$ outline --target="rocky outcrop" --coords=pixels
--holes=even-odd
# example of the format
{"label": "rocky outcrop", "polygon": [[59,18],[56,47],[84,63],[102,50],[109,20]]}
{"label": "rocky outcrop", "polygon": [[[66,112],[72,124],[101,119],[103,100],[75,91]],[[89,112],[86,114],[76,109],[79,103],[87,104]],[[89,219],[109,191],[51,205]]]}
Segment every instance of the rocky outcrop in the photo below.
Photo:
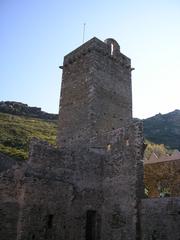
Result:
{"label": "rocky outcrop", "polygon": [[41,111],[41,108],[35,107],[31,107],[26,104],[20,103],[22,102],[8,101],[1,101],[0,104],[0,112],[5,113],[17,115],[24,116],[32,117],[49,120],[57,120],[58,116],[57,114],[53,114],[47,113],[43,111]]}
{"label": "rocky outcrop", "polygon": [[170,112],[166,114],[160,114],[160,113],[150,118],[148,118],[143,120],[144,126],[144,132],[145,138],[157,144],[163,144],[168,147],[172,149],[176,149],[180,150],[180,110],[175,110],[172,112]]}

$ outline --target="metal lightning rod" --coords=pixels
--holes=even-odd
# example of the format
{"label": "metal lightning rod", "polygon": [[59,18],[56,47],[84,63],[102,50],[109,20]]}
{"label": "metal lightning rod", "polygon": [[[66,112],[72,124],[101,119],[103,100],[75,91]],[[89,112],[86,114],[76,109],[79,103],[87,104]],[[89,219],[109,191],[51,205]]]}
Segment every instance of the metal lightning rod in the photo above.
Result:
{"label": "metal lightning rod", "polygon": [[85,36],[85,31],[86,23],[84,23],[83,26],[83,42],[84,44]]}

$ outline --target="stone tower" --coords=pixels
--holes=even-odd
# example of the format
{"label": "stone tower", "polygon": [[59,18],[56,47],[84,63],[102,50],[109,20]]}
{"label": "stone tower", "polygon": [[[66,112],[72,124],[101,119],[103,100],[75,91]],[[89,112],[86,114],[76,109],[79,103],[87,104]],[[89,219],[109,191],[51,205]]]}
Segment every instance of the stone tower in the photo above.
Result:
{"label": "stone tower", "polygon": [[0,160],[6,162],[5,166],[0,163],[0,240],[148,240],[152,239],[165,240],[179,240],[180,232],[180,198],[154,199],[142,199],[144,195],[143,176],[143,142],[142,123],[132,121],[131,76],[130,60],[120,53],[118,43],[112,39],[108,39],[104,42],[94,38],[65,57],[64,62],[58,140],[59,148],[55,148],[47,143],[34,139],[30,146],[29,159],[21,163],[0,155]]}
{"label": "stone tower", "polygon": [[64,60],[63,69],[62,86],[60,104],[60,117],[59,122],[58,145],[62,147],[75,143],[82,142],[88,142],[88,139],[101,133],[113,130],[123,126],[132,118],[132,104],[131,81],[131,63],[130,59],[121,53],[118,43],[112,39],[108,39],[103,42],[96,38],[93,38],[72,52],[65,56]]}
{"label": "stone tower", "polygon": [[[142,123],[133,123],[132,116],[131,73],[130,59],[123,55],[117,42],[111,38],[103,42],[94,37],[64,58],[62,87],[60,105],[59,131],[57,141],[60,148],[55,148],[46,143],[35,140],[31,143],[29,160],[21,167],[12,168],[11,171],[3,172],[0,183],[0,187],[4,192],[0,205],[3,211],[0,216],[5,216],[5,220],[0,221],[2,232],[0,236],[4,236],[3,240],[83,240],[138,240],[140,225],[138,210],[140,199],[143,195],[143,167],[142,163],[143,151]],[[6,224],[9,221],[11,225]]]}
{"label": "stone tower", "polygon": [[133,240],[138,239],[138,234],[139,222],[137,213],[139,200],[143,195],[143,169],[141,160],[143,156],[143,148],[142,125],[138,123],[133,123],[132,118],[131,60],[122,54],[118,43],[112,39],[108,39],[103,42],[96,38],[93,38],[69,54],[64,57],[62,84],[60,104],[59,129],[57,141],[61,151],[71,155],[65,158],[65,165],[70,167],[64,171],[64,176],[68,176],[68,181],[75,186],[76,192],[74,199],[67,211],[69,215],[65,217],[67,224],[66,229],[63,231],[68,240],[78,239],[85,240],[103,240],[116,239]]}

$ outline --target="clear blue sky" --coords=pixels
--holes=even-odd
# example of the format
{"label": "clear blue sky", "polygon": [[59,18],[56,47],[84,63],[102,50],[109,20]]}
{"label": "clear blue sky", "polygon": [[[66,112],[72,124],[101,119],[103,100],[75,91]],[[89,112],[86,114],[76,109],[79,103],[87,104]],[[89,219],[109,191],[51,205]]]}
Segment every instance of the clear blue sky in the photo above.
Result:
{"label": "clear blue sky", "polygon": [[4,101],[9,100],[24,102],[31,106],[36,106],[41,107],[44,111],[57,113],[59,102],[61,75],[61,70],[57,67],[63,63],[63,56],[71,51],[82,43],[82,39],[83,23],[86,22],[86,26],[85,41],[95,36],[102,40],[112,37],[118,41],[121,47],[121,51],[126,55],[132,59],[132,65],[135,69],[132,74],[133,90],[133,113],[134,117],[145,118],[151,116],[160,112],[165,113],[180,108],[180,0],[174,0],[96,0],[5,0],[0,0],[0,100]]}

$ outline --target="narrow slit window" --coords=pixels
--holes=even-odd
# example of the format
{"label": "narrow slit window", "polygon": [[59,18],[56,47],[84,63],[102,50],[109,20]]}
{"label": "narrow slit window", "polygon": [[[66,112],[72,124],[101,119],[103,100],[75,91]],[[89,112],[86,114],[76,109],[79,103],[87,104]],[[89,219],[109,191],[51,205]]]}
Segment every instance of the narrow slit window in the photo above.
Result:
{"label": "narrow slit window", "polygon": [[96,240],[96,211],[90,210],[88,210],[86,216],[86,240]]}
{"label": "narrow slit window", "polygon": [[113,54],[114,50],[114,46],[111,42],[111,57]]}
{"label": "narrow slit window", "polygon": [[107,151],[111,151],[111,144],[107,144]]}

